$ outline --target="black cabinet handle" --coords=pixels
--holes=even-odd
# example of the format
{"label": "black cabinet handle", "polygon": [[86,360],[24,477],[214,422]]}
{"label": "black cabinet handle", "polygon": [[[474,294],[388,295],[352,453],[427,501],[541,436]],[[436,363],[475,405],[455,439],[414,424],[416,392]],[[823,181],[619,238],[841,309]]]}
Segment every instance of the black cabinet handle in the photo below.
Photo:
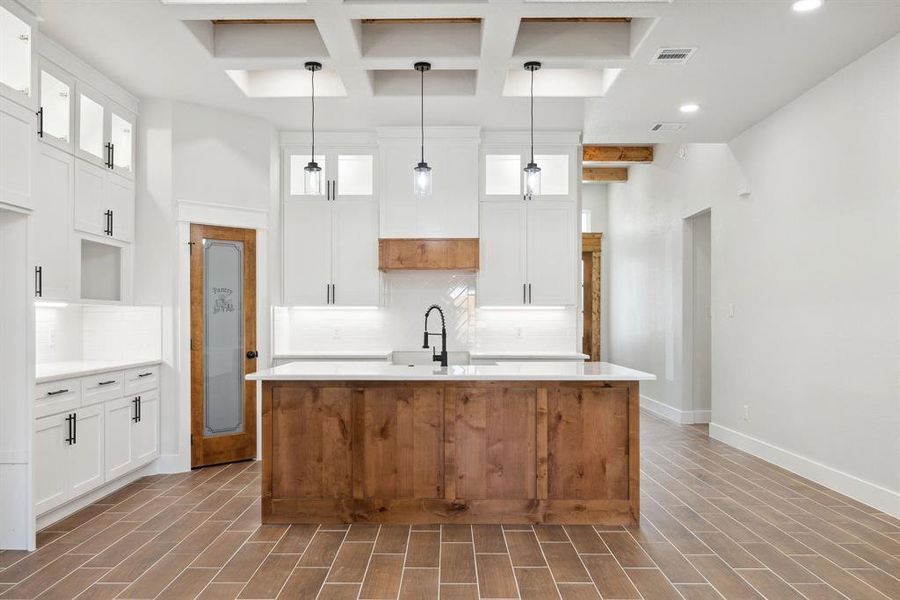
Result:
{"label": "black cabinet handle", "polygon": [[99,386],[103,386],[115,383],[118,381],[116,380],[110,380],[106,381],[103,381],[98,383]]}
{"label": "black cabinet handle", "polygon": [[110,153],[111,143],[107,143],[105,145],[106,155],[106,159],[105,166],[108,168],[112,168],[110,167],[111,163],[110,159],[111,151]]}
{"label": "black cabinet handle", "polygon": [[106,219],[106,227],[104,230],[104,234],[108,236],[112,235],[112,210],[108,210],[103,213]]}
{"label": "black cabinet handle", "polygon": [[72,445],[77,444],[77,413],[72,413]]}
{"label": "black cabinet handle", "polygon": [[139,423],[142,419],[142,397],[138,395],[137,400],[138,417],[138,421]]}
{"label": "black cabinet handle", "polygon": [[35,297],[42,298],[42,266],[35,266]]}
{"label": "black cabinet handle", "polygon": [[109,143],[110,149],[110,162],[109,166],[110,170],[115,168],[114,155],[115,148],[113,143]]}
{"label": "black cabinet handle", "polygon": [[255,350],[251,350],[246,352],[246,358],[249,359],[256,359],[258,356],[258,352]]}
{"label": "black cabinet handle", "polygon": [[532,302],[532,284],[529,283],[528,286],[528,303],[531,304]]}
{"label": "black cabinet handle", "polygon": [[331,302],[332,304],[336,304],[336,289],[335,284],[331,284]]}
{"label": "black cabinet handle", "polygon": [[133,411],[132,422],[136,423],[138,420],[138,407],[137,409],[138,398],[136,397],[132,399]]}
{"label": "black cabinet handle", "polygon": [[113,210],[109,210],[109,235],[112,236],[114,235],[114,212]]}
{"label": "black cabinet handle", "polygon": [[69,414],[66,418],[67,428],[67,437],[65,438],[65,442],[70,445],[74,444],[73,427],[73,414]]}
{"label": "black cabinet handle", "polygon": [[138,373],[138,378],[142,378],[153,375],[153,372],[147,372],[139,374]]}
{"label": "black cabinet handle", "polygon": [[44,133],[43,128],[44,122],[43,107],[41,106],[36,113],[38,124],[38,128],[37,133],[38,137],[43,138]]}
{"label": "black cabinet handle", "polygon": [[527,284],[523,282],[523,304],[527,304]]}
{"label": "black cabinet handle", "polygon": [[59,390],[47,392],[46,396],[53,396],[69,392],[69,389],[61,389]]}

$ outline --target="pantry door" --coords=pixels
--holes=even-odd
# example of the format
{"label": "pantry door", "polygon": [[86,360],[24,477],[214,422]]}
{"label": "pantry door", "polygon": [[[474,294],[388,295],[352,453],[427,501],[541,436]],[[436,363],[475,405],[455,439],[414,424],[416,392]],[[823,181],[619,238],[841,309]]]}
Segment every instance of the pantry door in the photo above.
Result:
{"label": "pantry door", "polygon": [[256,328],[256,263],[254,230],[191,224],[191,462],[194,467],[224,463],[256,458],[256,384],[243,378],[257,369]]}

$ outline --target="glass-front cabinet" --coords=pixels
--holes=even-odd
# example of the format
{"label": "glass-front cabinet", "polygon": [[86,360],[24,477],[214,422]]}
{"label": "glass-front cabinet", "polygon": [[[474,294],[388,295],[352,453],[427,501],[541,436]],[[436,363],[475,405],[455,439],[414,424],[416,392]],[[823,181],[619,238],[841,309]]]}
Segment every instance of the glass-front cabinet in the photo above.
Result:
{"label": "glass-front cabinet", "polygon": [[32,95],[32,42],[33,34],[31,25],[22,18],[0,5],[0,89],[4,95],[15,100],[28,100]]}
{"label": "glass-front cabinet", "polygon": [[88,161],[114,171],[129,178],[133,178],[134,168],[134,141],[135,119],[133,114],[88,86],[79,82],[77,89],[76,130],[77,143],[75,147],[76,155]]}
{"label": "glass-front cabinet", "polygon": [[[500,200],[524,198],[525,182],[524,168],[530,160],[530,153],[491,153],[484,153],[483,200]],[[546,154],[534,154],[534,161],[541,168],[539,192],[533,197],[565,197],[570,195],[570,186],[572,162],[569,154]]]}
{"label": "glass-front cabinet", "polygon": [[72,151],[73,129],[74,120],[73,115],[74,104],[72,100],[75,81],[73,77],[63,70],[52,63],[41,60],[38,77],[39,93],[38,128],[38,137],[43,140],[64,150]]}
{"label": "glass-front cabinet", "polygon": [[287,184],[286,197],[332,200],[373,200],[375,196],[375,158],[374,151],[355,150],[341,151],[328,149],[321,154],[316,154],[315,161],[321,169],[321,183],[319,194],[309,194],[305,188],[304,169],[311,159],[309,154],[287,152],[285,156],[286,170],[289,174]]}

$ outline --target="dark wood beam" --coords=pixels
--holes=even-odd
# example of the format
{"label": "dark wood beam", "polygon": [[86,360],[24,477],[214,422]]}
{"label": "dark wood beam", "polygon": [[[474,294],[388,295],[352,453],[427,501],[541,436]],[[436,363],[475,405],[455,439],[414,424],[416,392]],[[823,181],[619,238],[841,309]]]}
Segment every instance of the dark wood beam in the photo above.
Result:
{"label": "dark wood beam", "polygon": [[582,181],[601,182],[624,182],[628,180],[628,167],[584,167],[583,172]]}
{"label": "dark wood beam", "polygon": [[583,146],[583,162],[653,162],[654,150],[653,145],[645,146],[603,145],[592,145],[588,144]]}

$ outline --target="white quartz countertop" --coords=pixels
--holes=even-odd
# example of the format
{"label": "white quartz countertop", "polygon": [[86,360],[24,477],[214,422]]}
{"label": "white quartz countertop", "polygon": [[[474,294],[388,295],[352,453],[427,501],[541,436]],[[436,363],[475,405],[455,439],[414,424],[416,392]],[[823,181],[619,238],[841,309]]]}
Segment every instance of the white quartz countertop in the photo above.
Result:
{"label": "white quartz countertop", "polygon": [[377,359],[386,360],[391,357],[392,350],[349,350],[345,351],[331,350],[324,351],[307,351],[283,353],[273,355],[273,359],[296,359],[300,360],[309,359],[321,359],[326,360],[331,359],[340,360],[363,359]]}
{"label": "white quartz countertop", "polygon": [[35,369],[36,383],[40,383],[74,377],[80,377],[110,371],[130,369],[159,364],[162,360],[156,359],[154,360],[132,361],[69,361],[37,364]]}
{"label": "white quartz countertop", "polygon": [[514,360],[518,359],[527,360],[539,360],[543,359],[552,360],[586,360],[590,358],[589,355],[576,352],[554,351],[547,352],[545,351],[474,351],[470,353],[470,357],[474,359],[509,360]]}
{"label": "white quartz countertop", "polygon": [[247,375],[247,380],[266,381],[402,381],[406,380],[461,381],[522,381],[526,380],[569,381],[647,381],[656,379],[655,375],[604,362],[556,361],[503,362],[495,365],[460,365],[443,368],[438,366],[424,365],[409,366],[380,363],[317,362],[313,363],[294,362]]}

